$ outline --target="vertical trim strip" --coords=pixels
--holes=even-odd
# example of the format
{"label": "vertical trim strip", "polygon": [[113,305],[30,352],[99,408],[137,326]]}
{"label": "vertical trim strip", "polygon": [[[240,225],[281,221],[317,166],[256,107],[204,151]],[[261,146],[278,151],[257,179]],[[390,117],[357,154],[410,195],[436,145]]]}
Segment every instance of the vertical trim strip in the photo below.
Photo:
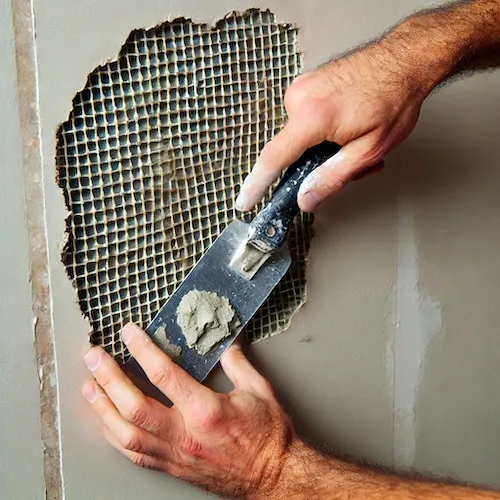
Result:
{"label": "vertical trim strip", "polygon": [[23,146],[23,155],[26,199],[25,201],[28,232],[30,267],[30,278],[32,293],[33,324],[40,385],[41,436],[44,449],[45,498],[51,500],[61,500],[63,496],[63,481],[61,457],[59,401],[53,325],[47,240],[45,199],[43,181],[43,165],[41,151],[41,137],[39,111],[36,49],[35,43],[34,10],[32,0],[12,0],[13,20],[16,51],[16,59],[19,108]]}

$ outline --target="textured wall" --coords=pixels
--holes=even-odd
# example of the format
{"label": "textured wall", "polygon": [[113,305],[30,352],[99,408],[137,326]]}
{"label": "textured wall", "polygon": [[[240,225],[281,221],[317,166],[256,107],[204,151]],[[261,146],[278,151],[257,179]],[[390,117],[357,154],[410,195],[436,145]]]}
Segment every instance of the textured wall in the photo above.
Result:
{"label": "textured wall", "polygon": [[[386,172],[351,186],[320,210],[315,222],[316,236],[311,250],[307,301],[286,333],[252,347],[253,360],[271,380],[302,431],[315,441],[380,462],[498,486],[500,456],[499,381],[500,343],[498,339],[500,279],[497,254],[500,243],[498,187],[500,183],[500,146],[494,130],[498,130],[500,74],[492,73],[453,84],[432,96],[424,106],[418,128],[407,142],[390,155]],[[81,360],[86,347],[89,326],[80,313],[75,295],[60,259],[66,213],[63,198],[55,180],[56,129],[68,116],[74,94],[84,86],[88,72],[115,55],[132,29],[156,25],[159,21],[183,15],[197,22],[212,22],[232,10],[252,7],[271,8],[279,22],[297,22],[305,67],[310,68],[334,54],[376,34],[401,17],[424,5],[417,0],[371,2],[367,0],[263,1],[105,1],[35,0],[39,102],[54,326],[57,357],[65,494],[70,499],[130,498],[161,495],[173,499],[206,497],[189,486],[152,472],[136,469],[106,446],[100,436],[96,420],[80,397],[79,388],[88,375]],[[29,302],[24,309],[18,304],[26,333],[30,325]],[[226,385],[219,373],[211,380],[217,387]],[[27,283],[25,278],[11,277],[12,283]],[[35,404],[36,392],[24,404]],[[36,439],[36,425],[29,435]],[[22,208],[22,197],[15,198]],[[14,447],[13,456],[21,457]]]}

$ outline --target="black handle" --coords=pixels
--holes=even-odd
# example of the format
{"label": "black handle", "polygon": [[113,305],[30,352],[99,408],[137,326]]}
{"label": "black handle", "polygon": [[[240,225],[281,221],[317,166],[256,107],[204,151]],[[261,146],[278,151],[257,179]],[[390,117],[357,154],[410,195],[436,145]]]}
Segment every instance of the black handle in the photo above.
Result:
{"label": "black handle", "polygon": [[281,181],[275,190],[271,199],[264,209],[260,211],[250,224],[248,241],[263,251],[268,253],[277,250],[285,243],[292,223],[299,210],[297,199],[299,189],[304,179],[315,169],[340,150],[340,146],[331,142],[324,142],[309,149],[294,163],[288,168]]}

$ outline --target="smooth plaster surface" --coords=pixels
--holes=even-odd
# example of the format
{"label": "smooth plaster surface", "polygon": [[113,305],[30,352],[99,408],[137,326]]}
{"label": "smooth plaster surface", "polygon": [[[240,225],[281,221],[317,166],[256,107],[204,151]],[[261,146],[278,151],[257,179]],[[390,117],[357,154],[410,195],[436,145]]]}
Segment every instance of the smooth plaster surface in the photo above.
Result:
{"label": "smooth plaster surface", "polygon": [[[500,329],[500,227],[499,223],[500,205],[500,151],[499,136],[500,114],[500,72],[488,75],[480,75],[446,88],[429,101],[415,142],[429,143],[431,149],[436,147],[436,157],[420,163],[407,180],[420,194],[415,207],[415,224],[419,239],[419,251],[421,263],[421,282],[430,296],[439,298],[442,308],[443,334],[432,342],[427,359],[427,369],[421,385],[418,406],[419,435],[416,453],[416,465],[443,474],[452,474],[479,483],[490,483],[500,486]],[[433,189],[428,189],[437,169],[441,171]],[[444,134],[432,137],[433,127],[440,127]]]}
{"label": "smooth plaster surface", "polygon": [[9,2],[0,2],[0,103],[1,122],[0,127],[0,170],[2,177],[0,184],[0,303],[0,351],[2,358],[0,365],[0,432],[1,440],[0,463],[0,498],[19,498],[40,499],[44,498],[43,454],[40,430],[39,384],[34,343],[34,329],[31,305],[31,289],[29,281],[28,235],[25,217],[22,143],[19,119],[16,69],[11,6]]}
{"label": "smooth plaster surface", "polygon": [[[389,465],[404,466],[499,486],[499,423],[498,368],[500,358],[498,248],[499,244],[498,201],[500,143],[494,135],[500,120],[498,111],[500,74],[478,76],[440,91],[425,105],[419,125],[410,140],[390,156],[386,172],[360,183],[354,184],[320,210],[316,222],[317,235],[311,252],[308,302],[294,320],[288,332],[253,346],[251,354],[258,367],[271,379],[285,405],[307,437],[330,447]],[[206,498],[205,494],[168,477],[135,468],[103,443],[96,420],[80,395],[80,386],[89,376],[82,362],[89,328],[79,312],[75,295],[60,260],[65,213],[62,195],[54,180],[55,131],[71,110],[71,100],[95,66],[115,55],[131,30],[180,16],[210,23],[232,10],[268,6],[281,22],[298,22],[306,69],[315,66],[335,53],[369,38],[423,4],[417,0],[379,2],[318,0],[309,2],[277,0],[261,1],[105,1],[35,0],[40,108],[54,322],[58,361],[65,498],[83,499],[155,497],[178,499]],[[214,386],[228,386],[219,372],[211,379]]]}

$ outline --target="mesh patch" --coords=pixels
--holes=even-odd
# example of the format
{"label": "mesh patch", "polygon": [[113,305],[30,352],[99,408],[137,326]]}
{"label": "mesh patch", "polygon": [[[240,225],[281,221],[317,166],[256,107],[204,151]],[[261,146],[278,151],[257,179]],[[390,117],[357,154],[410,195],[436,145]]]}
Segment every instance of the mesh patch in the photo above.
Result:
{"label": "mesh patch", "polygon": [[[133,31],[116,59],[95,69],[89,76],[85,88],[75,96],[69,118],[60,128],[57,139],[58,182],[63,190],[69,214],[66,222],[68,239],[62,255],[69,276],[77,290],[81,310],[91,323],[91,343],[102,346],[123,363],[129,356],[119,337],[121,326],[131,320],[145,327],[196,262],[236,214],[232,204],[239,185],[254,163],[261,148],[284,125],[283,93],[300,69],[301,60],[297,45],[297,30],[291,26],[277,24],[269,11],[250,10],[242,14],[232,13],[212,27],[180,19],[150,29]],[[259,340],[285,329],[293,314],[305,299],[305,269],[312,219],[304,214],[296,219],[290,238],[293,267],[247,328],[246,334],[249,341]]]}

